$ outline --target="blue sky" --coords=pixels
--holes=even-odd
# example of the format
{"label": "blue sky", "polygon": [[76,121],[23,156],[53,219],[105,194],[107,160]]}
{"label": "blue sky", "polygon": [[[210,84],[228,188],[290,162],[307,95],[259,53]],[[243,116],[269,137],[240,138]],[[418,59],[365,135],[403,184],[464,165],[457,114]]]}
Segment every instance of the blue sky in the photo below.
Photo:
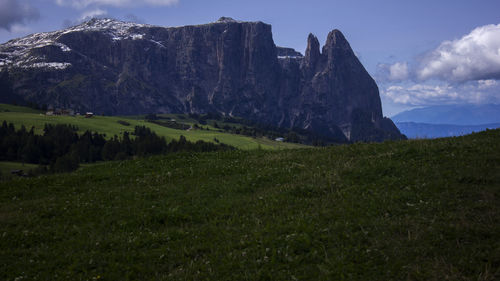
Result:
{"label": "blue sky", "polygon": [[75,24],[92,16],[110,17],[164,26],[176,26],[205,23],[215,21],[222,16],[228,16],[239,20],[260,21],[272,24],[275,43],[280,46],[292,47],[304,53],[308,33],[313,33],[324,43],[328,31],[337,28],[343,32],[363,64],[379,85],[385,115],[390,116],[402,110],[415,107],[442,104],[481,103],[500,103],[500,0],[465,1],[461,0],[406,1],[402,0],[341,0],[325,1],[313,0],[305,1],[257,0],[249,1],[227,0],[26,0],[0,0],[0,43],[31,33],[56,30],[68,25]]}

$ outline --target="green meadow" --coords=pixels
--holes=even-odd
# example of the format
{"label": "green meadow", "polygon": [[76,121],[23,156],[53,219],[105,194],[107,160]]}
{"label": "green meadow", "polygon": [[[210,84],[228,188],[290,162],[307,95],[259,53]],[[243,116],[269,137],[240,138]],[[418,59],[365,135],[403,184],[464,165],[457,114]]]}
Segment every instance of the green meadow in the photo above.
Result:
{"label": "green meadow", "polygon": [[1,104],[0,102],[0,113],[3,112],[11,112],[30,113],[39,114],[44,112],[40,110],[34,109],[27,107],[14,105],[8,104]]}
{"label": "green meadow", "polygon": [[181,153],[117,162],[106,162],[83,167],[73,173],[18,179],[0,183],[0,280],[500,280],[500,129],[456,138],[345,145],[333,147],[269,151],[263,150],[204,153]]}
{"label": "green meadow", "polygon": [[[165,127],[142,120],[135,116],[126,117],[96,116],[87,119],[83,116],[47,116],[40,111],[36,111],[23,107],[0,104],[0,122],[6,121],[14,124],[17,129],[23,125],[29,130],[33,126],[36,133],[42,134],[44,125],[48,123],[53,124],[69,124],[77,126],[81,132],[88,130],[106,134],[109,138],[115,135],[120,136],[126,131],[133,132],[135,126],[145,126],[150,128],[160,136],[164,136],[167,140],[178,139],[182,135],[191,141],[204,140],[202,141],[214,142],[214,137],[221,142],[245,150],[250,150],[260,148],[268,150],[278,149],[299,148],[308,146],[292,143],[278,142],[265,138],[255,138],[221,132],[210,126],[202,126],[211,130],[179,130]],[[130,125],[123,125],[118,121],[124,121]],[[188,119],[188,124],[194,121]]]}

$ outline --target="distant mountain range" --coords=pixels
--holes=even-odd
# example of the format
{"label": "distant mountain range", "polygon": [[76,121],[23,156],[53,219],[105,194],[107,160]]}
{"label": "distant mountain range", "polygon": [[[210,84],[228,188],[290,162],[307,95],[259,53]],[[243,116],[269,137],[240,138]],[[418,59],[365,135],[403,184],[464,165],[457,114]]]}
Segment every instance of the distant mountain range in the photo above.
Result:
{"label": "distant mountain range", "polygon": [[409,138],[432,138],[458,136],[490,129],[500,128],[500,105],[490,104],[486,105],[450,105],[436,106],[421,108],[405,111],[394,116],[392,118],[401,132]]}
{"label": "distant mountain range", "polygon": [[492,104],[485,105],[452,105],[434,106],[414,109],[402,112],[390,118],[395,122],[410,122],[434,124],[472,125],[500,123],[500,105]]}
{"label": "distant mountain range", "polygon": [[439,124],[416,123],[414,122],[399,122],[395,124],[404,135],[411,139],[420,138],[433,138],[448,137],[465,135],[470,133],[483,131],[487,129],[493,129],[500,128],[500,123],[487,124],[477,125],[461,125]]}

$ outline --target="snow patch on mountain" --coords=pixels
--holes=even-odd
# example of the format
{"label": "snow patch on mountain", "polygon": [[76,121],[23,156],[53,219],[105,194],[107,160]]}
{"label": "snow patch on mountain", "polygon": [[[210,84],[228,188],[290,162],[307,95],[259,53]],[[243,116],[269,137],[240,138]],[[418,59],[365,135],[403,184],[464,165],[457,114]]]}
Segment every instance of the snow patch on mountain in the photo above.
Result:
{"label": "snow patch on mountain", "polygon": [[[68,46],[58,41],[62,35],[75,32],[102,32],[110,37],[113,41],[126,40],[142,40],[146,35],[140,32],[140,28],[151,27],[151,25],[141,24],[126,22],[110,19],[92,19],[84,23],[62,30],[58,31],[32,34],[22,38],[11,40],[4,44],[0,45],[0,71],[4,68],[9,68],[13,67],[22,68],[39,68],[64,69],[72,65],[66,62],[50,62],[43,56],[37,56],[33,54],[32,50],[49,46],[55,46],[60,48],[62,52],[70,52],[73,50]],[[159,45],[163,46],[160,42],[155,42]]]}
{"label": "snow patch on mountain", "polygon": [[277,56],[279,60],[280,59],[303,59],[303,57],[301,56]]}
{"label": "snow patch on mountain", "polygon": [[157,45],[161,48],[166,48],[161,42],[157,41],[150,39],[152,40],[148,40],[151,42]]}
{"label": "snow patch on mountain", "polygon": [[130,39],[135,40],[142,39],[146,34],[137,33],[138,29],[146,27],[152,27],[151,25],[134,23],[128,22],[124,22],[112,19],[92,19],[77,26],[69,28],[63,31],[62,34],[81,31],[104,31],[104,33],[110,36],[114,41],[126,39]]}
{"label": "snow patch on mountain", "polygon": [[30,65],[24,66],[22,67],[25,68],[48,68],[60,70],[65,69],[71,66],[73,64],[69,63],[51,62],[45,63],[47,62],[38,62],[40,63],[35,63]]}

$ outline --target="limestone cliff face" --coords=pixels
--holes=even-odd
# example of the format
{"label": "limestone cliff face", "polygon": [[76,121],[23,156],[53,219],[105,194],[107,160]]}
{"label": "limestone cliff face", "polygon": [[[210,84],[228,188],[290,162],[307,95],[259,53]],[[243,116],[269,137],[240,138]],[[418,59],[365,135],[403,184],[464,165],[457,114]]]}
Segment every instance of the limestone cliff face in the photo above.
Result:
{"label": "limestone cliff face", "polygon": [[[383,117],[380,99],[377,85],[364,68],[355,55],[346,39],[339,30],[333,30],[329,34],[321,52],[318,39],[310,33],[304,59],[299,61],[282,63],[285,75],[283,80],[285,84],[283,94],[287,96],[286,92],[300,94],[293,94],[287,97],[288,119],[284,125],[289,126],[307,128],[329,135],[340,136],[339,129],[347,139],[354,141],[379,141],[385,139],[392,139],[401,137],[397,129],[391,120]],[[293,89],[289,89],[289,84],[294,84]]]}
{"label": "limestone cliff face", "polygon": [[204,113],[213,112],[242,117],[284,127],[298,127],[307,129],[340,142],[364,140],[377,141],[402,137],[390,120],[383,118],[377,86],[355,56],[344,36],[337,30],[331,31],[321,53],[317,38],[310,34],[305,56],[289,48],[275,47],[270,26],[261,22],[238,22],[228,18],[222,18],[217,22],[203,25],[172,28],[126,23],[107,19],[90,21],[78,26],[56,32],[36,34],[0,45],[0,101],[25,100],[53,106],[107,114],[135,114],[156,112],[189,113]]}

